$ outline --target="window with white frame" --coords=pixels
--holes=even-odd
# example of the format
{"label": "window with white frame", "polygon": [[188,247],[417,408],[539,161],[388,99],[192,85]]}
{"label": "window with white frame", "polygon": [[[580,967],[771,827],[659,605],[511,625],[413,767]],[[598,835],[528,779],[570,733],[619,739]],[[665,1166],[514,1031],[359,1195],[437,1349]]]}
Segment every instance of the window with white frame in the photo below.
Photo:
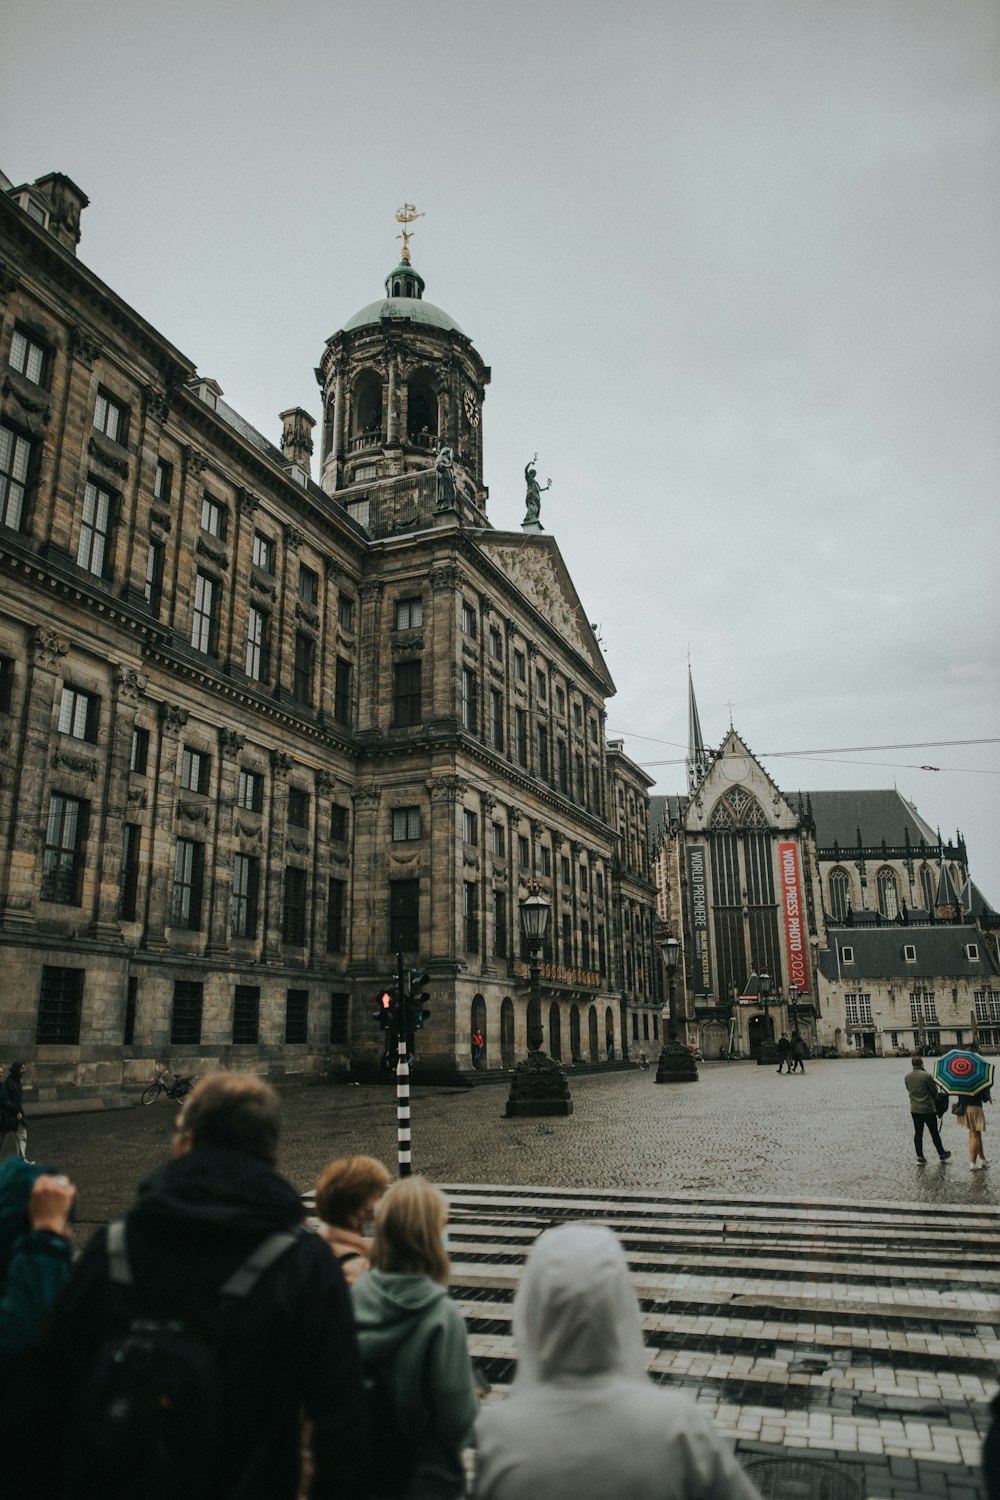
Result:
{"label": "window with white frame", "polygon": [[505,829],[503,824],[495,822],[492,825],[492,852],[494,857],[502,859],[505,855]]}
{"label": "window with white frame", "polygon": [[846,1019],[848,1026],[869,1026],[873,1023],[871,998],[870,993],[855,993],[845,995]]}
{"label": "window with white frame", "polygon": [[967,960],[971,962],[978,962],[980,957],[978,945],[974,943],[965,944],[965,955]]}
{"label": "window with white frame", "polygon": [[416,628],[422,626],[422,599],[418,597],[397,600],[395,611],[395,629],[402,630]]}
{"label": "window with white frame", "polygon": [[852,964],[854,961],[854,951],[853,946],[847,945],[840,945],[840,954],[841,962],[845,964]]}
{"label": "window with white frame", "polygon": [[273,541],[258,530],[254,535],[252,556],[253,564],[262,571],[270,575],[274,575],[275,559],[275,545]]}
{"label": "window with white frame", "polygon": [[980,1023],[995,1024],[1000,1023],[1000,993],[992,991],[981,991],[975,993],[974,997],[976,1021]]}
{"label": "window with white frame", "polygon": [[162,504],[168,504],[170,496],[172,483],[172,465],[158,458],[154,476],[153,499]]}
{"label": "window with white frame", "polygon": [[116,400],[107,392],[99,390],[95,405],[94,428],[113,441],[123,445],[126,441],[128,410],[126,406]]}
{"label": "window with white frame", "polygon": [[32,441],[5,423],[0,423],[0,522],[13,530],[21,530],[25,517],[25,502],[33,454]]}
{"label": "window with white frame", "polygon": [[489,632],[489,651],[490,655],[493,659],[498,661],[502,659],[503,650],[501,633],[496,627],[491,626]]}
{"label": "window with white frame", "polygon": [[192,625],[191,644],[198,652],[209,653],[214,647],[218,609],[219,587],[216,580],[199,570],[196,575],[194,607]]}
{"label": "window with white frame", "polygon": [[246,650],[246,673],[249,678],[258,682],[267,682],[270,668],[270,613],[254,605],[249,605]]}
{"label": "window with white frame", "polygon": [[939,1024],[936,1007],[936,995],[932,992],[921,991],[910,993],[911,1022],[916,1026],[927,1024],[935,1026]]}
{"label": "window with white frame", "polygon": [[463,633],[474,639],[476,635],[476,623],[475,612],[472,605],[463,600],[461,607],[461,626]]}
{"label": "window with white frame", "polygon": [[225,535],[225,508],[219,501],[205,492],[202,499],[201,527],[203,531],[219,540],[223,540]]}
{"label": "window with white frame", "polygon": [[46,372],[49,350],[26,329],[16,327],[13,333],[9,361],[12,368],[36,385],[42,386],[46,384]]}
{"label": "window with white frame", "polygon": [[98,697],[65,684],[61,692],[59,714],[57,726],[59,733],[94,743],[97,739],[100,701]]}
{"label": "window with white frame", "polygon": [[105,575],[114,507],[114,494],[96,481],[90,480],[85,487],[80,533],[78,541],[77,564],[99,578]]}
{"label": "window with white frame", "polygon": [[181,787],[185,790],[203,794],[208,791],[210,770],[210,757],[193,747],[186,745],[182,749],[180,781]]}
{"label": "window with white frame", "polygon": [[904,944],[902,950],[902,957],[905,962],[916,962],[917,955],[915,945],[911,944]]}
{"label": "window with white frame", "polygon": [[392,842],[400,842],[419,838],[421,834],[421,827],[420,810],[418,806],[410,806],[392,809]]}
{"label": "window with white frame", "polygon": [[239,775],[237,794],[237,805],[242,809],[255,812],[261,812],[263,805],[263,776],[257,772],[241,767]]}
{"label": "window with white frame", "polygon": [[463,842],[474,845],[477,843],[478,829],[478,819],[476,813],[464,808],[463,813]]}

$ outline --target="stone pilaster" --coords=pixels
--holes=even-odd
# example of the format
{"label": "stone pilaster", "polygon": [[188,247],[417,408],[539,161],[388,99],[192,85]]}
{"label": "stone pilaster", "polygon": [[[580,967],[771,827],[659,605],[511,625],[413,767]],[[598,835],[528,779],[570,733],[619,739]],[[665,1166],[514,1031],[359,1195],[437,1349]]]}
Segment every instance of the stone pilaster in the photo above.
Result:
{"label": "stone pilaster", "polygon": [[132,738],[137,709],[146,687],[146,677],[133,669],[119,666],[114,679],[115,697],[109,735],[105,792],[95,863],[98,869],[96,908],[91,927],[91,935],[112,941],[121,941],[120,905],[121,901],[124,830],[129,814],[129,787]]}
{"label": "stone pilaster", "polygon": [[42,804],[46,789],[47,769],[55,719],[55,695],[60,664],[69,650],[69,640],[45,628],[36,628],[29,649],[29,668],[23,732],[15,765],[8,885],[4,894],[2,925],[6,928],[25,928],[34,926],[36,920],[34,907],[38,892],[38,855],[45,810]]}
{"label": "stone pilaster", "polygon": [[156,753],[156,773],[154,783],[154,803],[152,817],[152,844],[144,946],[153,949],[167,948],[166,929],[170,922],[175,853],[175,815],[179,740],[181,731],[188,720],[188,713],[173,704],[161,703],[159,709],[160,728]]}
{"label": "stone pilaster", "polygon": [[220,728],[218,735],[218,764],[215,825],[211,859],[211,872],[206,871],[206,890],[208,894],[208,956],[229,952],[231,937],[231,909],[233,882],[234,826],[239,773],[239,757],[245,743],[245,737],[228,728]]}
{"label": "stone pilaster", "polygon": [[441,877],[446,883],[443,890],[431,888],[428,893],[428,914],[430,921],[430,957],[449,957],[452,951],[453,935],[459,933],[462,912],[460,887],[463,867],[461,833],[459,826],[459,810],[469,787],[463,778],[450,774],[431,778],[429,785],[431,808],[431,850],[430,867],[433,872],[441,872]]}
{"label": "stone pilaster", "polygon": [[293,759],[283,751],[271,750],[270,802],[266,856],[266,868],[263,881],[263,954],[266,962],[280,959],[282,952],[283,893],[287,829],[288,777]]}
{"label": "stone pilaster", "polygon": [[[381,617],[384,583],[379,579],[367,579],[360,584],[361,623],[358,635],[359,642],[358,673],[358,730],[383,732],[391,720],[392,683],[388,681],[384,691],[380,691],[382,621]],[[327,612],[335,618],[336,602],[334,596],[336,587],[332,575],[330,581],[330,601]]]}

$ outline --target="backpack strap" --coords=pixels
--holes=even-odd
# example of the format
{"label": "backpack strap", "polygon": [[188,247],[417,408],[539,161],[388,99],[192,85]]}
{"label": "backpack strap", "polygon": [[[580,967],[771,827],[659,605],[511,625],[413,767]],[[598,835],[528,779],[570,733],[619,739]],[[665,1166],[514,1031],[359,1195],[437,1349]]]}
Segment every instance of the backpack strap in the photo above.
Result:
{"label": "backpack strap", "polygon": [[251,1254],[231,1275],[220,1289],[220,1297],[246,1297],[266,1270],[300,1239],[300,1234],[294,1231],[280,1231],[271,1235],[259,1244]]}
{"label": "backpack strap", "polygon": [[120,1217],[109,1224],[107,1234],[107,1247],[109,1279],[116,1286],[132,1287],[134,1283],[131,1265],[128,1255],[125,1217]]}

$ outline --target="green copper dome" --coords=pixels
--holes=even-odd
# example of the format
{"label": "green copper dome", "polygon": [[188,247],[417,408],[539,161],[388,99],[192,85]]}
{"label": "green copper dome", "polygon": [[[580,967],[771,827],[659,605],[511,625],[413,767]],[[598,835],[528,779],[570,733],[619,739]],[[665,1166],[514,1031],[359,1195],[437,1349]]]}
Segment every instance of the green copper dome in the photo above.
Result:
{"label": "green copper dome", "polygon": [[425,326],[456,331],[464,335],[464,331],[445,311],[423,300],[424,280],[405,258],[386,279],[386,297],[365,307],[344,324],[344,331],[350,331],[373,324],[387,318],[396,319],[403,318]]}

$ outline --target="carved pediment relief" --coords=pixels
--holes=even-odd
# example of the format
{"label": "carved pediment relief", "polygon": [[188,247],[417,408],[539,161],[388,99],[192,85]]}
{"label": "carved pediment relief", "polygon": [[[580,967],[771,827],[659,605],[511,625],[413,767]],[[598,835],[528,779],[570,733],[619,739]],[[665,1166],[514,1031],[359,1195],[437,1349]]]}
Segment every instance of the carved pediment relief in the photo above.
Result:
{"label": "carved pediment relief", "polygon": [[525,597],[554,627],[574,649],[590,659],[594,655],[593,641],[580,625],[579,603],[570,596],[551,556],[535,547],[527,547],[514,543],[493,545],[487,542],[483,549]]}
{"label": "carved pediment relief", "polygon": [[50,397],[48,392],[13,369],[9,369],[4,378],[1,390],[4,397],[11,399],[19,409],[21,422],[34,435],[38,435],[49,418],[50,410]]}
{"label": "carved pediment relief", "polygon": [[209,820],[209,811],[206,806],[188,802],[177,802],[177,816],[188,821],[207,825]]}

